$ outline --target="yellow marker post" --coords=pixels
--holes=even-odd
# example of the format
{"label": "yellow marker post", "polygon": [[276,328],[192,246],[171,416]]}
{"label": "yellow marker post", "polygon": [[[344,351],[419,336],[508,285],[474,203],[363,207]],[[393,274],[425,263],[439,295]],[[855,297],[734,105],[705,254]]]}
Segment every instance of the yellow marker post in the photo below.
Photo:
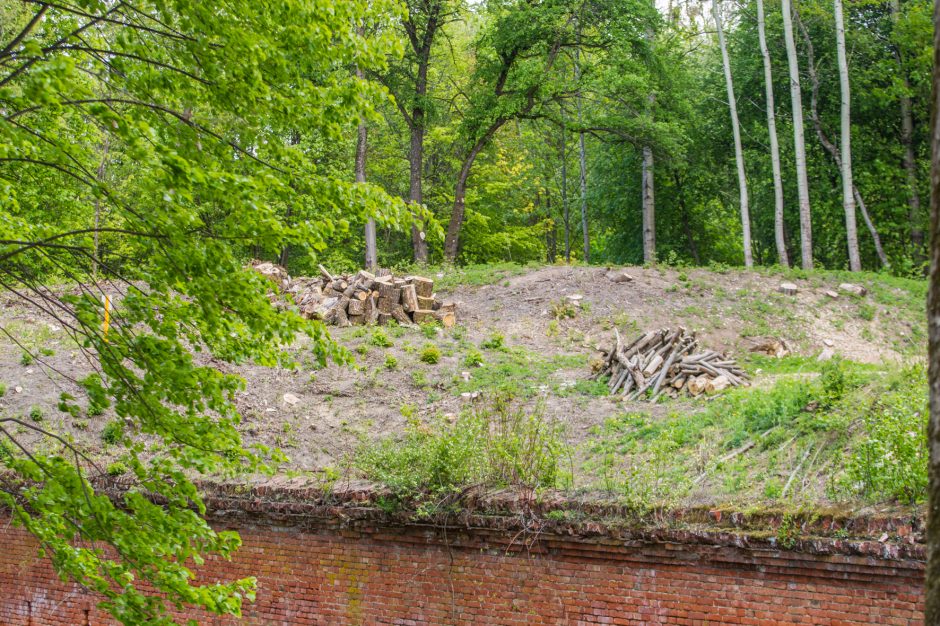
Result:
{"label": "yellow marker post", "polygon": [[108,295],[104,295],[104,318],[102,328],[105,342],[108,342],[107,336],[109,327],[110,317],[110,299]]}

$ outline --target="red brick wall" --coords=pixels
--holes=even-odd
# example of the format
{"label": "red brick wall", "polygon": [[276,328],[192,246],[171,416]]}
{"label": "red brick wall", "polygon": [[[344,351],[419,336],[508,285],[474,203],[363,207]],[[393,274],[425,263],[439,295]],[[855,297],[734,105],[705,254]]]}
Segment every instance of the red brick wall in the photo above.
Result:
{"label": "red brick wall", "polygon": [[[239,524],[244,545],[233,564],[212,563],[204,573],[259,577],[257,603],[246,607],[243,624],[689,624],[853,624],[904,625],[921,623],[923,563],[918,560],[891,559],[694,543],[525,536],[486,530],[443,531],[429,527],[367,528],[354,531],[331,527],[257,525]],[[46,561],[36,559],[36,543],[22,531],[0,522],[0,626],[81,625],[110,623],[95,609],[96,597],[73,586],[61,584]],[[230,624],[236,621],[194,614],[201,624]]]}

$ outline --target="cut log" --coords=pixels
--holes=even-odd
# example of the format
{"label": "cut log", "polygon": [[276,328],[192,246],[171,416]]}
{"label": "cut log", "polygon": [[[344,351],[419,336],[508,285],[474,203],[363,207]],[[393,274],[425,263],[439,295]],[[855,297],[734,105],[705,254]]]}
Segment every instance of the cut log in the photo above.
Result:
{"label": "cut log", "polygon": [[349,314],[348,318],[351,325],[365,325],[366,323],[364,315],[357,315]]}
{"label": "cut log", "polygon": [[692,396],[697,396],[704,392],[706,388],[708,380],[709,380],[707,376],[703,375],[688,379],[687,387],[689,392]]}
{"label": "cut log", "polygon": [[395,305],[391,313],[392,318],[396,321],[403,326],[413,326],[414,322],[412,320],[403,309],[402,305]]}
{"label": "cut log", "polygon": [[333,282],[335,279],[325,267],[321,264],[319,264],[318,267],[323,277],[329,282]]}
{"label": "cut log", "polygon": [[622,271],[611,271],[606,273],[606,278],[612,282],[617,283],[624,283],[631,282],[634,280],[632,276]]}
{"label": "cut log", "polygon": [[782,294],[793,296],[797,294],[799,290],[797,285],[793,283],[788,282],[784,282],[779,285],[778,289]]}
{"label": "cut log", "polygon": [[415,288],[413,284],[406,284],[401,289],[401,300],[405,312],[413,312],[419,309],[418,299]]}
{"label": "cut log", "polygon": [[379,297],[392,301],[393,304],[399,304],[401,301],[401,289],[390,283],[378,282],[376,284],[379,293]]}
{"label": "cut log", "polygon": [[433,280],[419,276],[410,276],[410,280],[415,289],[417,296],[428,298],[432,297],[433,291]]}
{"label": "cut log", "polygon": [[390,315],[396,306],[399,306],[397,299],[395,299],[384,297],[379,297],[377,300],[377,305],[380,312],[385,314]]}
{"label": "cut log", "polygon": [[706,383],[705,388],[705,392],[710,395],[717,393],[725,389],[731,385],[731,382],[727,376],[720,375],[715,378],[709,379]]}
{"label": "cut log", "polygon": [[435,302],[434,298],[432,297],[416,296],[418,305],[416,309],[429,310],[433,310]]}
{"label": "cut log", "polygon": [[422,310],[420,309],[413,312],[412,317],[415,323],[423,323],[436,320],[435,311],[427,310]]}
{"label": "cut log", "polygon": [[351,298],[347,307],[347,312],[349,316],[360,316],[364,315],[365,311],[365,305],[364,301],[354,298],[352,300]]}

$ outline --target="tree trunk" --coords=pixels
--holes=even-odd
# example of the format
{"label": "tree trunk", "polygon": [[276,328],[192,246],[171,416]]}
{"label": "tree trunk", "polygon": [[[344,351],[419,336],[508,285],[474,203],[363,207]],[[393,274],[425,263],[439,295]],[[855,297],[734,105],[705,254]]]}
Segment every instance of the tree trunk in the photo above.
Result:
{"label": "tree trunk", "polygon": [[[355,179],[357,183],[365,183],[366,177],[367,126],[365,122],[361,122],[358,127],[358,135],[356,151],[355,168]],[[374,218],[369,218],[365,226],[365,268],[372,272],[377,266],[377,253],[376,226]]]}
{"label": "tree trunk", "polygon": [[[97,283],[98,265],[100,253],[99,237],[99,233],[101,217],[101,202],[99,197],[96,197],[94,204],[94,227],[93,240],[92,275],[93,280]],[[107,167],[110,145],[110,135],[105,134],[102,145],[102,151],[101,160],[96,171],[96,180],[99,184],[103,182]]]}
{"label": "tree trunk", "polygon": [[928,374],[930,398],[930,412],[928,426],[929,478],[927,528],[927,565],[925,575],[925,625],[940,624],[940,124],[937,119],[940,108],[940,3],[934,3],[934,25],[933,68],[930,131],[931,145],[930,200],[931,217],[930,226],[931,241],[930,248],[930,285],[927,305],[928,323]]}
{"label": "tree trunk", "polygon": [[[581,217],[583,240],[583,259],[585,263],[590,263],[590,241],[588,228],[587,203],[586,164],[585,134],[582,129],[579,133],[579,149]],[[580,81],[579,48],[575,48],[575,61],[574,65],[575,81],[579,85],[576,97],[576,102],[579,127],[582,125],[582,97],[580,87]]]}
{"label": "tree trunk", "polygon": [[561,196],[563,208],[565,258],[567,263],[571,262],[570,225],[570,211],[567,194],[567,159],[566,142],[567,136],[564,121],[565,121],[564,114],[562,111],[563,126],[562,127],[561,150]]}
{"label": "tree trunk", "polygon": [[648,146],[644,146],[643,155],[641,184],[642,188],[642,218],[644,263],[656,263],[655,211],[654,178],[654,160],[652,149]]}
{"label": "tree trunk", "polygon": [[457,255],[459,242],[459,233],[463,222],[465,211],[465,201],[466,185],[473,163],[480,152],[495,132],[496,128],[491,128],[487,134],[475,144],[464,160],[455,186],[454,203],[444,243],[444,257],[447,262],[454,263]]}
{"label": "tree trunk", "polygon": [[[924,233],[921,227],[921,200],[918,189],[916,159],[913,143],[913,120],[912,103],[910,95],[910,83],[904,66],[904,62],[899,49],[895,46],[894,55],[898,65],[899,74],[903,83],[904,91],[900,98],[901,128],[901,143],[904,151],[903,160],[903,166],[906,172],[909,190],[908,202],[909,208],[910,235],[912,250],[912,256],[916,264],[923,262]],[[894,0],[889,4],[892,20],[896,23],[900,12],[900,5],[899,0]]]}
{"label": "tree trunk", "polygon": [[[811,82],[811,103],[810,114],[817,136],[824,148],[830,155],[838,168],[842,170],[843,165],[839,148],[831,142],[825,133],[818,111],[818,102],[819,82],[815,67],[814,47],[807,31],[797,15],[797,20],[807,47],[808,72]],[[879,235],[868,212],[867,207],[857,187],[852,183],[852,194],[856,204],[872,237],[876,253],[883,267],[889,267],[889,261],[883,249]]]}
{"label": "tree trunk", "polygon": [[779,264],[784,267],[789,267],[789,262],[784,233],[784,201],[779,148],[776,126],[771,59],[766,41],[763,0],[757,0],[758,37],[763,62],[765,85],[767,122],[768,128],[775,202],[774,221],[775,242]]}
{"label": "tree trunk", "polygon": [[[424,125],[424,111],[417,108],[413,112],[409,155],[410,175],[409,201],[413,206],[421,205],[423,201],[422,184]],[[428,248],[424,224],[412,224],[412,240],[414,260],[420,264],[426,264],[428,260]]]}
{"label": "tree trunk", "polygon": [[[277,261],[279,265],[286,268],[289,260],[290,246],[286,244],[279,253]],[[292,130],[290,134],[289,143],[291,146],[295,146],[299,144],[301,139],[300,133],[296,130]],[[285,223],[289,224],[292,214],[293,204],[288,204],[286,208]],[[255,258],[259,258],[260,251],[254,254]],[[362,75],[357,72],[357,75],[361,76]]]}
{"label": "tree trunk", "polygon": [[813,268],[812,226],[810,200],[809,196],[801,93],[798,61],[793,30],[792,9],[790,0],[782,0],[782,13],[786,48],[787,52],[794,137],[795,158],[800,221],[801,247],[801,264],[803,269],[808,270]]}
{"label": "tree trunk", "polygon": [[834,16],[836,24],[836,42],[841,101],[840,114],[841,124],[842,182],[849,265],[850,271],[861,271],[861,263],[858,242],[856,219],[856,209],[853,190],[851,147],[851,129],[850,122],[851,116],[850,87],[845,44],[845,35],[842,0],[833,0]]}
{"label": "tree trunk", "polygon": [[740,131],[729,58],[723,30],[718,0],[713,0],[712,5],[722,59],[732,125],[738,180],[742,229],[744,258],[745,266],[749,268],[753,266],[753,258],[751,244],[751,236],[748,200],[748,193]]}
{"label": "tree trunk", "polygon": [[552,221],[552,226],[546,232],[546,244],[547,262],[551,264],[555,263],[557,256],[557,230],[552,215],[551,196],[546,190],[546,214]]}

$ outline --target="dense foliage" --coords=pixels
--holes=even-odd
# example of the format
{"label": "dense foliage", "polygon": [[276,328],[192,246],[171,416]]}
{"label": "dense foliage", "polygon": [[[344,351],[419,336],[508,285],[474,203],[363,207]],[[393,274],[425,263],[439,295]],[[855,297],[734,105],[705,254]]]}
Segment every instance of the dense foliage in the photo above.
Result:
{"label": "dense foliage", "polygon": [[[193,604],[212,612],[239,614],[242,600],[253,596],[253,580],[198,583],[191,568],[208,553],[228,557],[240,542],[234,533],[214,531],[202,518],[205,508],[193,480],[199,476],[263,470],[272,453],[262,448],[244,449],[235,427],[239,419],[232,398],[243,382],[211,365],[213,361],[284,362],[281,347],[301,332],[310,334],[316,358],[341,357],[320,326],[270,306],[262,279],[244,266],[247,252],[273,256],[289,246],[309,253],[345,231],[350,222],[371,214],[388,227],[409,224],[402,206],[372,187],[352,184],[317,160],[326,145],[340,141],[383,95],[377,85],[355,78],[354,65],[379,70],[399,45],[388,35],[363,36],[357,24],[375,28],[398,15],[395,4],[362,0],[210,3],[188,2],[102,2],[82,0],[64,5],[39,2],[2,2],[0,10],[0,286],[58,320],[97,372],[75,383],[85,397],[62,393],[60,410],[97,414],[110,405],[118,418],[107,432],[109,443],[120,447],[120,469],[102,468],[75,443],[43,428],[41,421],[0,415],[0,502],[37,538],[59,572],[101,593],[106,609],[127,625],[173,623],[168,607]],[[24,446],[19,435],[26,430],[43,434],[41,445]],[[46,368],[43,355],[25,351],[24,359]],[[127,472],[119,487],[109,477]],[[65,280],[62,291],[45,287]]]}

